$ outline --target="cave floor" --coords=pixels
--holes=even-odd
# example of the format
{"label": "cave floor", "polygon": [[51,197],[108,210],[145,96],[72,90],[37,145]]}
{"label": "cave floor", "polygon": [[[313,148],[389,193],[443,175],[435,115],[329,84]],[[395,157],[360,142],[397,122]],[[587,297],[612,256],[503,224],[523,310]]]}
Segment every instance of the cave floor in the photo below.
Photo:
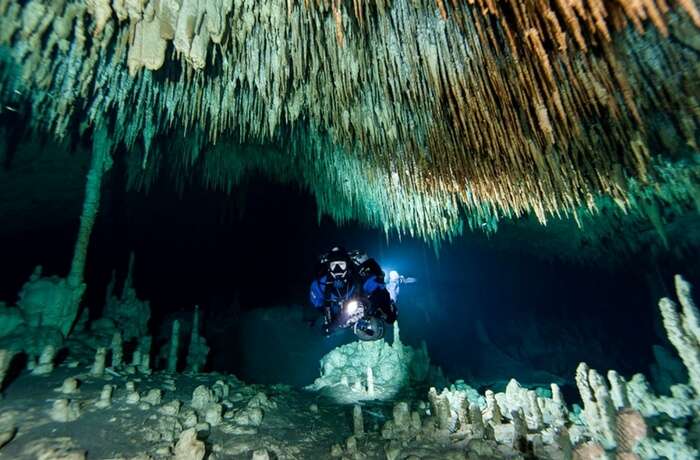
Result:
{"label": "cave floor", "polygon": [[[208,459],[249,459],[256,450],[265,449],[272,459],[314,459],[331,457],[331,448],[335,443],[346,447],[346,439],[352,436],[352,406],[341,406],[316,394],[284,385],[246,385],[231,375],[217,374],[156,373],[149,375],[107,371],[100,378],[90,375],[90,366],[78,366],[60,365],[46,376],[33,375],[26,369],[6,383],[0,405],[0,434],[16,430],[14,436],[0,451],[0,458],[15,459],[160,459],[171,458],[180,433],[193,424],[191,404],[194,389],[201,384],[211,388],[218,380],[227,383],[229,395],[219,399],[223,407],[223,418],[212,426],[197,425],[198,438],[205,442]],[[391,412],[390,404],[363,404],[365,428],[368,434],[357,441],[357,450],[353,457],[370,458],[386,458],[379,428]],[[267,401],[262,409],[264,415],[260,424],[240,423],[238,415],[248,407],[252,399],[260,399],[261,392]],[[66,398],[75,414],[69,421],[56,421],[51,415],[54,401]],[[103,408],[97,406],[102,388],[106,383],[114,386],[110,406]],[[78,391],[65,395],[59,390],[64,380],[71,377],[79,381]],[[152,389],[161,389],[162,400],[155,403],[145,403],[145,395]],[[139,402],[128,401],[127,382],[132,382],[141,397]],[[164,413],[163,407],[175,399],[183,403],[178,413]],[[197,422],[205,418],[200,411]]]}

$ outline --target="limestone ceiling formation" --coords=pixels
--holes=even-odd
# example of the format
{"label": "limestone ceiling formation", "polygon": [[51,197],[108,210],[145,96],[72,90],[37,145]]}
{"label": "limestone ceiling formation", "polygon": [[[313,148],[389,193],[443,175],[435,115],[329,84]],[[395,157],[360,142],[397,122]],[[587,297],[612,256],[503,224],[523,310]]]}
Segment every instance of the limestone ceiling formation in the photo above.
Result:
{"label": "limestone ceiling formation", "polygon": [[597,213],[600,199],[613,200],[620,212],[646,212],[666,203],[672,183],[671,202],[684,207],[699,201],[697,145],[700,116],[700,13],[694,0],[622,0],[618,2],[595,0],[352,0],[277,0],[258,2],[251,0],[31,0],[27,2],[0,0],[1,96],[4,106],[25,113],[33,128],[62,137],[73,131],[89,136],[95,126],[106,126],[114,144],[129,153],[133,184],[146,184],[163,165],[184,175],[198,170],[212,187],[230,188],[246,172],[256,169],[281,180],[297,182],[315,193],[320,210],[341,221],[353,218],[391,230],[437,239],[452,237],[466,225],[491,229],[499,219],[533,213],[542,224],[552,217]]}

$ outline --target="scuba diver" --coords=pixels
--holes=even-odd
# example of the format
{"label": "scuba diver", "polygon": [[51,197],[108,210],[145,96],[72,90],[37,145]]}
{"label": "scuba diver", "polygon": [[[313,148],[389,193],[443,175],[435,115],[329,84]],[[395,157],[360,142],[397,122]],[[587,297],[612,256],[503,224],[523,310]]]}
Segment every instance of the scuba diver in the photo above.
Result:
{"label": "scuba diver", "polygon": [[[383,335],[383,322],[391,324],[397,319],[397,311],[384,282],[384,273],[377,262],[360,251],[347,252],[343,247],[334,247],[320,258],[316,277],[311,284],[310,299],[312,304],[324,317],[323,331],[326,336],[330,335],[331,331],[337,327],[353,327],[354,333],[362,340],[376,340]],[[362,302],[362,308],[358,314],[354,314],[358,307],[358,302]],[[372,332],[371,328],[378,328]]]}

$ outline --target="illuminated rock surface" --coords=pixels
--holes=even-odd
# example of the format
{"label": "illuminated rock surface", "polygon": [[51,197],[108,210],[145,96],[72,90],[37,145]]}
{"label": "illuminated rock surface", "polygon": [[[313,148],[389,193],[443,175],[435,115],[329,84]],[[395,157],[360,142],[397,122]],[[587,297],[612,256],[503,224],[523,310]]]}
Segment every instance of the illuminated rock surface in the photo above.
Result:
{"label": "illuminated rock surface", "polygon": [[[384,340],[369,342],[356,342],[338,347],[321,359],[321,376],[305,389],[318,392],[338,402],[348,403],[366,400],[390,400],[395,398],[399,392],[410,384],[424,382],[427,378],[430,365],[426,348],[416,349],[402,344],[400,340],[395,339],[391,346]],[[398,334],[398,323],[394,328],[396,338]]]}

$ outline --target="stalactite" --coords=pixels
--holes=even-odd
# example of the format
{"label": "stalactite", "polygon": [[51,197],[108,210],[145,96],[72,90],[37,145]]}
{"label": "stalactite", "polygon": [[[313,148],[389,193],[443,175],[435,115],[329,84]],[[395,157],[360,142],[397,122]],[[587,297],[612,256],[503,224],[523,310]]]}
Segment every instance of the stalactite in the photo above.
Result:
{"label": "stalactite", "polygon": [[[189,160],[175,167],[184,174],[204,161],[208,184],[230,190],[241,167],[258,169],[284,181],[291,175],[275,162],[239,154],[243,148],[218,151],[221,143],[290,145],[286,166],[293,164],[297,179],[316,192],[319,209],[341,222],[357,217],[371,224],[435,240],[449,238],[465,227],[493,230],[499,218],[534,214],[542,224],[553,216],[597,213],[592,197],[605,194],[633,207],[624,183],[629,180],[654,180],[649,148],[659,137],[648,124],[659,113],[678,126],[692,149],[700,120],[693,88],[683,82],[698,80],[696,55],[665,38],[671,23],[700,25],[694,0],[669,5],[659,0],[604,2],[599,0],[500,2],[395,1],[311,2],[276,0],[260,5],[250,2],[145,1],[127,2],[98,0],[51,2],[35,0],[22,4],[0,1],[0,43],[8,46],[21,76],[19,92],[30,100],[33,126],[64,136],[71,126],[115,126],[109,136],[132,152],[142,142],[140,183],[146,185],[161,165],[159,137],[197,136],[188,142]],[[13,66],[8,66],[3,80],[12,78]],[[338,201],[351,205],[339,211]]]}

